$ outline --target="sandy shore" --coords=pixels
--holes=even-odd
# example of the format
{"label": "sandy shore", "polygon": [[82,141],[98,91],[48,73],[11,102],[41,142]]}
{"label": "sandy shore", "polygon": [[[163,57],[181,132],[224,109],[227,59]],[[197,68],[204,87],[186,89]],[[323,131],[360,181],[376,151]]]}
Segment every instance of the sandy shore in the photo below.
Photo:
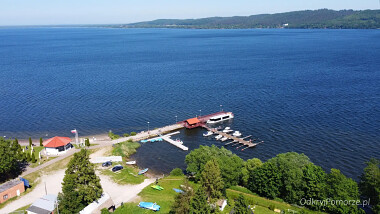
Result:
{"label": "sandy shore", "polygon": [[[79,136],[79,139],[82,139],[89,138],[91,142],[92,143],[95,138],[94,144],[97,141],[109,141],[110,139],[107,133],[104,134],[98,134],[82,136]],[[29,145],[29,140],[28,138],[26,139],[18,139],[20,145],[24,146]],[[39,146],[40,139],[38,138],[32,138],[32,141],[35,146]],[[70,137],[74,142],[75,140],[75,136],[73,135],[68,135],[65,137]],[[43,137],[43,140],[46,140],[54,136],[47,136]]]}

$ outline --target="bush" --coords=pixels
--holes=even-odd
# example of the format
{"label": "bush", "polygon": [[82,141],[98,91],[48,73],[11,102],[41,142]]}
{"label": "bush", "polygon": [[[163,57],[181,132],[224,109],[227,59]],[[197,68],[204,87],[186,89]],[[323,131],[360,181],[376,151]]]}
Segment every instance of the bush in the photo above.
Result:
{"label": "bush", "polygon": [[127,133],[124,133],[123,135],[124,137],[128,137],[131,136]]}
{"label": "bush", "polygon": [[89,147],[90,145],[90,143],[89,138],[86,138],[85,141],[85,146]]}
{"label": "bush", "polygon": [[180,168],[177,168],[173,169],[170,173],[171,176],[183,176],[184,175],[182,170]]}
{"label": "bush", "polygon": [[116,134],[115,134],[110,130],[108,134],[108,136],[112,139],[110,140],[114,140],[120,138],[120,136]]}
{"label": "bush", "polygon": [[273,211],[275,210],[275,207],[272,203],[270,206],[269,204],[269,209]]}
{"label": "bush", "polygon": [[136,134],[136,132],[131,132],[130,134],[131,136],[135,136]]}
{"label": "bush", "polygon": [[101,208],[101,214],[109,214],[110,213],[108,209],[107,208],[103,208],[102,210]]}

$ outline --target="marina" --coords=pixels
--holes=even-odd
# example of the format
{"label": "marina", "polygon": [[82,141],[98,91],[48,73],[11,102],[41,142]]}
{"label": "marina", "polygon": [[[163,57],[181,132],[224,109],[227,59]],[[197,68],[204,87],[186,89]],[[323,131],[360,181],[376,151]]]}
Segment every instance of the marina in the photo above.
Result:
{"label": "marina", "polygon": [[[213,124],[234,118],[233,112],[228,112],[220,111],[220,112],[188,119],[184,121],[177,122],[176,124],[171,125],[161,128],[146,132],[141,132],[134,137],[138,139],[143,143],[161,141],[165,141],[185,151],[188,151],[188,147],[184,146],[182,141],[178,139],[176,140],[171,139],[171,136],[181,133],[179,131],[171,132],[180,129],[184,128],[191,129],[200,127],[208,130],[208,132],[203,134],[204,137],[215,135],[215,139],[224,142],[228,140],[232,140],[233,141],[225,144],[226,145],[233,144],[233,146],[241,144],[238,148],[245,147],[241,150],[243,151],[247,148],[252,148],[265,141],[254,143],[250,140],[244,140],[252,136],[251,135],[241,138],[239,137],[243,134],[236,130],[233,130],[229,127],[225,127],[224,130],[219,131],[218,128],[211,128],[206,124]],[[157,136],[159,137],[149,138],[153,136]],[[162,135],[162,133],[167,133],[169,134]]]}

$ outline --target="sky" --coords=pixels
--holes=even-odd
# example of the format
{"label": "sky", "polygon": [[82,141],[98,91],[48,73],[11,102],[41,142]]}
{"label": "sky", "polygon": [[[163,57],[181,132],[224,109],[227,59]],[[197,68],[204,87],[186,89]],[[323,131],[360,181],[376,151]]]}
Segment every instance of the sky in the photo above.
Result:
{"label": "sky", "polygon": [[367,9],[380,9],[380,0],[231,0],[190,0],[186,1],[180,0],[0,0],[0,25],[50,25],[73,24],[121,24],[165,18],[174,18],[178,19],[211,17],[216,16],[243,16],[267,13],[276,13],[312,9],[310,10],[325,8],[337,10],[346,9],[362,10]]}

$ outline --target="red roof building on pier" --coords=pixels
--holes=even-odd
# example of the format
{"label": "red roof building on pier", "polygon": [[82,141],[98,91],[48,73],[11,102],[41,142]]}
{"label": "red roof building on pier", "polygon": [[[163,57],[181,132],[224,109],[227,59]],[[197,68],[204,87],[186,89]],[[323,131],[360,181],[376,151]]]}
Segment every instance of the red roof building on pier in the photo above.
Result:
{"label": "red roof building on pier", "polygon": [[195,128],[201,126],[201,122],[196,116],[195,118],[191,118],[185,121],[184,126],[187,128],[192,129],[190,128]]}

